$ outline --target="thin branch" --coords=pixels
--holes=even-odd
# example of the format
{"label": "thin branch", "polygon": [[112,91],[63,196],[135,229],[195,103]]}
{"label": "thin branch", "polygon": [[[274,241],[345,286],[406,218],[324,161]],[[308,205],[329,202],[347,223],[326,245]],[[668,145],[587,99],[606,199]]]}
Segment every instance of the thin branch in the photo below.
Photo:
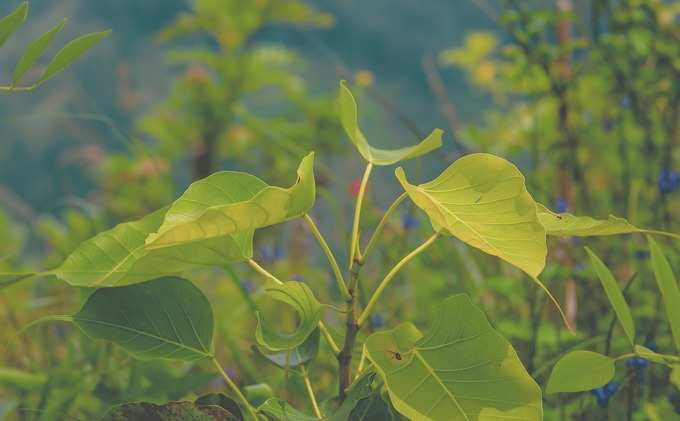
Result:
{"label": "thin branch", "polygon": [[350,298],[346,283],[343,276],[336,259],[333,253],[325,239],[318,228],[315,222],[309,214],[305,214],[304,219],[310,230],[318,242],[325,254],[334,273],[338,287],[340,290],[343,300],[347,300]]}

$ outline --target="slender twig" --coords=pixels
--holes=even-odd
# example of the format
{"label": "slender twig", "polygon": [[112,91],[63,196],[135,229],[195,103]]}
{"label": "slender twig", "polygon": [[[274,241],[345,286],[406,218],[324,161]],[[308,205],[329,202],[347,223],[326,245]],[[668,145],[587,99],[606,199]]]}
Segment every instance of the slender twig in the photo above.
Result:
{"label": "slender twig", "polygon": [[214,365],[217,369],[225,381],[232,391],[245,407],[245,408],[255,420],[258,419],[257,412],[255,409],[248,401],[237,386],[228,375],[220,363],[213,356],[212,361]]}
{"label": "slender twig", "polygon": [[302,375],[309,397],[313,407],[314,412],[317,418],[323,419],[323,415],[321,412],[316,398],[310,381],[308,372],[303,366],[301,369]]}
{"label": "slender twig", "polygon": [[415,257],[421,253],[434,243],[434,241],[441,235],[437,232],[436,232],[420,245],[404,257],[401,261],[397,263],[381,282],[371,297],[367,305],[361,315],[358,319],[357,323],[360,327],[366,322],[382,293],[402,268]]}
{"label": "slender twig", "polygon": [[355,258],[359,261],[361,261],[361,253],[359,245],[360,239],[359,227],[360,223],[362,205],[368,181],[373,168],[373,164],[369,162],[366,167],[364,174],[362,178],[359,190],[357,197],[352,229],[350,248],[349,268],[351,269],[354,264]]}
{"label": "slender twig", "polygon": [[333,271],[342,296],[345,301],[349,299],[349,294],[346,283],[343,276],[336,259],[332,251],[314,221],[309,214],[305,214],[304,219],[310,230],[318,242],[329,262]]}
{"label": "slender twig", "polygon": [[395,199],[395,200],[389,207],[384,214],[375,229],[367,244],[361,257],[361,263],[365,262],[366,259],[375,245],[377,240],[382,232],[384,228],[387,221],[391,215],[399,206],[406,198],[409,195],[405,192]]}
{"label": "slender twig", "polygon": [[327,327],[323,322],[320,322],[319,325],[320,332],[321,332],[331,349],[332,349],[333,353],[337,355],[340,351],[340,350],[337,344],[336,344]]}
{"label": "slender twig", "polygon": [[30,86],[23,87],[9,86],[0,86],[0,92],[26,92],[34,90],[37,86],[38,85],[32,85]]}

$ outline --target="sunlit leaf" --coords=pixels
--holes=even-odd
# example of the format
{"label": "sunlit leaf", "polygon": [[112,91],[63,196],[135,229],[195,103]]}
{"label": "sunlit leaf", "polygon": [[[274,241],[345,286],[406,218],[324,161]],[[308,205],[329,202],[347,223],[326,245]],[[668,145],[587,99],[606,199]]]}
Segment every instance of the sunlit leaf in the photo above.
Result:
{"label": "sunlit leaf", "polygon": [[457,160],[433,181],[419,185],[409,184],[403,169],[397,167],[396,176],[414,203],[426,212],[435,228],[441,228],[442,232],[455,236],[470,245],[490,254],[497,256],[521,269],[535,278],[544,269],[547,252],[545,231],[536,214],[536,204],[526,189],[523,175],[513,164],[497,156],[479,153],[467,155]]}
{"label": "sunlit leaf", "polygon": [[[160,228],[148,237],[146,242],[149,249],[154,249],[179,245],[235,234],[280,223],[302,215],[310,209],[315,199],[315,183],[313,169],[314,154],[310,153],[302,161],[298,169],[298,181],[288,189],[260,184],[244,184],[234,181],[233,175],[238,173],[228,172],[218,173],[193,183],[182,196],[171,205]],[[235,193],[241,197],[235,198]]]}
{"label": "sunlit leaf", "polygon": [[379,149],[371,146],[360,129],[358,123],[358,119],[357,104],[345,81],[340,82],[340,94],[339,99],[341,123],[348,136],[359,152],[367,161],[377,165],[389,165],[420,156],[440,147],[442,143],[441,138],[444,131],[436,129],[422,141],[417,145],[391,150]]}
{"label": "sunlit leaf", "polygon": [[648,241],[650,247],[652,264],[658,286],[661,293],[668,321],[670,325],[672,334],[676,348],[680,352],[680,290],[676,279],[673,273],[670,265],[659,245],[649,236]]}
{"label": "sunlit leaf", "polygon": [[542,419],[541,390],[526,371],[513,348],[489,323],[482,311],[473,305],[467,295],[456,295],[446,300],[438,313],[438,317],[426,337],[411,324],[403,324],[391,330],[374,333],[365,341],[365,352],[386,384],[392,404],[402,414],[412,419],[427,420],[478,420],[510,418],[530,421]]}
{"label": "sunlit leaf", "polygon": [[47,32],[36,39],[27,47],[14,70],[12,84],[17,85],[36,62],[44,53],[56,35],[61,31],[67,21],[65,19]]}
{"label": "sunlit leaf", "polygon": [[551,373],[545,393],[572,392],[587,391],[602,386],[611,380],[615,372],[614,359],[604,355],[590,351],[578,350],[569,353],[562,357],[555,365]]}
{"label": "sunlit leaf", "polygon": [[214,323],[211,305],[203,293],[190,282],[184,279],[172,277],[167,277],[129,286],[97,289],[87,300],[79,312],[70,318],[86,335],[93,339],[110,341],[123,348],[136,358],[144,360],[155,359],[170,359],[190,361],[213,356],[212,345]]}
{"label": "sunlit leaf", "polygon": [[215,265],[246,260],[252,256],[252,231],[194,242],[190,244],[155,250],[145,249],[145,241],[148,235],[156,231],[162,223],[167,207],[153,213],[137,221],[120,224],[84,242],[66,258],[60,266],[51,272],[72,285],[89,287],[120,286],[139,282],[165,275],[178,274],[199,266]]}
{"label": "sunlit leaf", "polygon": [[28,13],[28,2],[24,1],[13,11],[8,15],[0,19],[0,46],[2,46],[25,20]]}
{"label": "sunlit leaf", "polygon": [[538,216],[548,235],[559,236],[578,236],[582,237],[593,236],[604,236],[621,234],[640,233],[649,233],[668,236],[675,238],[680,238],[678,235],[666,232],[642,229],[635,226],[630,223],[625,219],[611,215],[605,220],[595,219],[588,216],[578,216],[568,213],[556,213],[539,203],[537,207]]}
{"label": "sunlit leaf", "polygon": [[296,329],[290,333],[281,333],[266,322],[260,312],[257,313],[258,323],[255,334],[257,342],[262,346],[272,351],[282,351],[294,349],[302,344],[317,328],[321,315],[321,305],[316,299],[308,286],[301,282],[289,281],[281,285],[270,283],[265,290],[266,295],[273,299],[286,304],[293,308],[299,318],[299,323]]}
{"label": "sunlit leaf", "polygon": [[87,34],[77,38],[66,44],[54,57],[47,66],[46,70],[40,78],[38,84],[43,83],[67,68],[76,60],[91,48],[105,38],[110,35],[111,31],[106,31]]}
{"label": "sunlit leaf", "polygon": [[183,402],[171,402],[161,405],[145,402],[126,403],[112,408],[99,420],[104,421],[176,421],[180,420],[187,421],[238,421],[241,419],[232,414],[227,410],[219,406],[213,405],[198,405],[194,403],[185,401]]}
{"label": "sunlit leaf", "polygon": [[612,274],[606,266],[593,251],[586,247],[587,252],[604,289],[618,319],[631,345],[635,344],[635,326],[630,309],[617,282]]}

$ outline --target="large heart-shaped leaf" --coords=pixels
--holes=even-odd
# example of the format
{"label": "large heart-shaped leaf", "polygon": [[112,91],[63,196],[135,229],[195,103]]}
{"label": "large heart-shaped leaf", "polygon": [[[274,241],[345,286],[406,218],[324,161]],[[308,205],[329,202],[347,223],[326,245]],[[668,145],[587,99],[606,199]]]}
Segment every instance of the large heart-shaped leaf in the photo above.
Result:
{"label": "large heart-shaped leaf", "polygon": [[621,324],[628,339],[632,347],[635,343],[635,326],[630,309],[617,282],[612,274],[606,266],[593,251],[586,247],[587,252],[604,289],[618,319]]}
{"label": "large heart-shaped leaf", "polygon": [[444,131],[436,129],[422,141],[416,145],[392,150],[380,149],[371,146],[360,129],[358,123],[358,117],[357,104],[345,81],[341,81],[340,86],[340,94],[339,99],[341,122],[344,129],[351,141],[365,160],[375,165],[391,165],[398,162],[420,156],[440,147],[442,143],[441,138]]}
{"label": "large heart-shaped leaf", "polygon": [[456,295],[446,300],[438,313],[438,318],[425,338],[412,324],[403,324],[394,329],[373,334],[365,341],[365,351],[386,384],[392,403],[399,412],[412,419],[427,420],[476,420],[501,419],[542,420],[541,390],[526,371],[513,348],[489,323],[482,311],[473,305],[467,295]]}
{"label": "large heart-shaped leaf", "polygon": [[546,393],[571,392],[587,391],[602,386],[611,380],[615,372],[614,359],[601,354],[589,351],[578,350],[569,353],[562,357],[554,366],[547,384]]}
{"label": "large heart-shaped leaf", "polygon": [[87,300],[80,310],[70,318],[86,335],[93,339],[110,341],[123,348],[136,358],[146,360],[159,358],[191,361],[213,356],[212,346],[214,322],[212,309],[210,303],[203,293],[189,281],[174,277],[166,277],[129,286],[97,289]]}
{"label": "large heart-shaped leaf", "polygon": [[671,267],[662,250],[656,242],[649,236],[648,241],[650,248],[652,264],[656,279],[664,304],[668,321],[670,325],[672,334],[676,348],[680,352],[680,291],[678,284]]}
{"label": "large heart-shaped leaf", "polygon": [[435,228],[458,238],[470,245],[513,264],[535,278],[544,269],[547,252],[545,229],[538,219],[535,202],[526,189],[523,175],[513,164],[502,158],[489,154],[480,153],[467,155],[457,160],[433,181],[419,185],[410,185],[402,168],[396,169],[396,176],[414,203],[426,212]]}
{"label": "large heart-shaped leaf", "polygon": [[23,77],[32,67],[35,63],[44,53],[54,38],[63,28],[66,22],[65,18],[57,25],[35,40],[27,47],[19,61],[15,67],[13,74],[12,84],[16,85],[21,81]]}
{"label": "large heart-shaped leaf", "polygon": [[[135,283],[161,276],[180,273],[198,266],[215,265],[246,260],[252,256],[252,244],[253,230],[239,233],[159,250],[149,250],[145,248],[145,241],[148,235],[156,231],[162,223],[167,207],[136,221],[121,224],[86,241],[70,254],[60,266],[49,273],[54,274],[72,285],[89,287],[118,286]],[[247,179],[252,181],[256,177],[240,175],[234,179]]]}
{"label": "large heart-shaped leaf", "polygon": [[55,76],[70,66],[80,57],[95,45],[111,34],[111,29],[107,31],[92,33],[81,36],[69,42],[60,50],[57,53],[49,63],[37,84],[41,84]]}
{"label": "large heart-shaped leaf", "polygon": [[146,242],[149,249],[163,248],[226,236],[280,223],[302,215],[310,209],[315,199],[315,183],[313,170],[314,154],[310,153],[300,163],[297,182],[289,188],[269,186],[263,183],[244,184],[233,179],[233,175],[238,173],[217,173],[190,185],[186,192],[170,206],[161,225],[156,233],[149,235]]}
{"label": "large heart-shaped leaf", "polygon": [[272,351],[280,351],[291,350],[302,345],[305,341],[317,328],[321,315],[321,304],[317,301],[309,287],[302,282],[290,281],[282,284],[269,284],[265,290],[266,295],[273,299],[291,306],[298,315],[299,323],[296,329],[291,333],[281,333],[264,321],[260,312],[257,313],[258,323],[255,334],[257,342],[262,346]]}
{"label": "large heart-shaped leaf", "polygon": [[555,213],[542,204],[538,203],[537,208],[538,216],[541,223],[545,228],[547,234],[555,236],[576,236],[580,237],[595,236],[603,236],[636,233],[649,233],[669,236],[675,238],[680,238],[677,234],[659,231],[642,229],[635,226],[625,219],[611,215],[605,220],[597,219],[587,216],[577,216],[570,213]]}
{"label": "large heart-shaped leaf", "polygon": [[183,421],[238,421],[241,419],[220,406],[212,405],[200,405],[190,402],[182,401],[184,402],[171,402],[161,405],[145,402],[136,402],[119,405],[107,411],[100,421]]}
{"label": "large heart-shaped leaf", "polygon": [[28,13],[28,2],[24,1],[14,10],[8,15],[0,19],[0,46],[2,46],[25,20]]}

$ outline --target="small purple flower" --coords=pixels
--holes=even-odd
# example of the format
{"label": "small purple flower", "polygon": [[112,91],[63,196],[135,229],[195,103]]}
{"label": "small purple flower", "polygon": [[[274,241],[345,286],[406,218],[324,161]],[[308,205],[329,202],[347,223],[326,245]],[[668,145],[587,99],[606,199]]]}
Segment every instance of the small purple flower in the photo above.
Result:
{"label": "small purple flower", "polygon": [[659,175],[658,182],[658,189],[660,193],[665,194],[673,193],[675,191],[680,187],[680,173],[674,170],[670,169],[662,169]]}
{"label": "small purple flower", "polygon": [[373,328],[378,329],[384,327],[385,322],[383,316],[377,313],[373,315],[372,315],[370,321],[371,319],[371,324]]}
{"label": "small purple flower", "polygon": [[279,247],[275,245],[268,244],[260,247],[260,254],[263,260],[270,261],[270,262],[279,260],[283,258],[283,251]]}
{"label": "small purple flower", "polygon": [[555,200],[554,204],[554,208],[557,213],[563,213],[568,211],[569,209],[569,204],[567,200],[563,198],[559,197]]}
{"label": "small purple flower", "polygon": [[256,289],[256,285],[250,280],[242,280],[242,285],[245,290],[250,293],[254,292]]}
{"label": "small purple flower", "polygon": [[406,212],[402,214],[401,218],[401,222],[402,228],[406,231],[417,228],[419,225],[420,221],[410,212]]}

